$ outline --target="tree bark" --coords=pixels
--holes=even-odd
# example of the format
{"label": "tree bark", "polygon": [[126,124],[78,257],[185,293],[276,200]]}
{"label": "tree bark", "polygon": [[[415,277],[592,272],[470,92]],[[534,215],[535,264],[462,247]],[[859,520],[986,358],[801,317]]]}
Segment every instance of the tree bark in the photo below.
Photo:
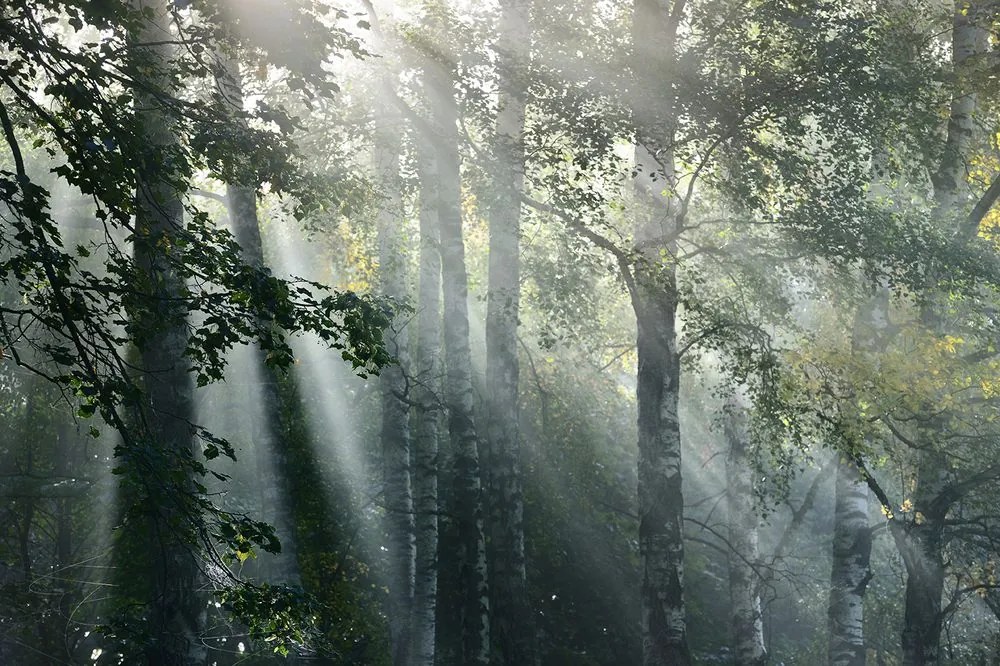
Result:
{"label": "tree bark", "polygon": [[411,659],[414,666],[433,666],[435,659],[435,615],[437,603],[438,497],[438,445],[440,434],[441,359],[441,261],[439,250],[437,183],[437,170],[432,147],[424,136],[419,142],[418,171],[420,186],[419,234],[420,245],[417,325],[416,346],[412,365],[414,386],[412,394],[416,406],[413,416],[412,466],[416,548]]}
{"label": "tree bark", "polygon": [[537,662],[534,625],[527,588],[524,541],[518,394],[519,367],[517,341],[520,286],[520,203],[524,185],[524,145],[525,99],[521,79],[525,58],[521,52],[529,47],[529,8],[526,0],[506,0],[502,4],[498,46],[499,94],[494,153],[496,160],[493,178],[495,193],[489,213],[489,263],[486,324],[486,353],[488,477],[488,520],[490,584],[492,619],[491,631],[498,649],[495,660],[499,664],[530,666]]}
{"label": "tree bark", "polygon": [[455,556],[457,560],[461,646],[461,664],[488,664],[490,656],[489,608],[478,436],[474,416],[474,392],[472,380],[468,309],[468,287],[462,230],[460,161],[458,151],[458,112],[451,76],[445,65],[431,55],[427,69],[427,82],[433,108],[434,141],[438,170],[438,208],[443,296],[443,334],[445,357],[445,402],[447,407],[450,442],[452,491],[448,511],[455,523],[457,541]]}
{"label": "tree bark", "polygon": [[731,625],[735,662],[736,666],[762,666],[767,662],[760,597],[761,580],[756,567],[759,562],[758,520],[754,507],[752,469],[748,456],[750,444],[747,423],[747,405],[744,396],[736,394],[728,401],[726,407],[725,433],[729,448],[726,463],[728,518],[728,531],[730,550],[728,562],[731,606]]}
{"label": "tree bark", "polygon": [[[410,663],[409,651],[411,646],[410,628],[414,586],[414,572],[416,549],[414,530],[414,511],[410,469],[410,440],[407,378],[409,363],[407,348],[407,334],[402,317],[396,317],[387,334],[386,345],[396,358],[396,363],[381,370],[379,379],[382,413],[381,439],[386,522],[388,535],[389,583],[389,625],[393,664],[404,666]],[[376,120],[375,166],[384,197],[378,215],[379,271],[382,293],[402,303],[407,295],[405,273],[406,251],[400,231],[399,160],[398,137],[393,137],[390,128],[398,125],[399,119],[386,105]],[[388,103],[391,87],[383,83],[382,98]]]}
{"label": "tree bark", "polygon": [[[246,375],[256,390],[249,391],[249,398],[261,406],[249,414],[251,443],[263,501],[262,518],[273,526],[281,544],[281,551],[278,555],[261,554],[262,573],[274,582],[299,585],[301,578],[298,564],[294,514],[292,506],[286,447],[280,440],[286,428],[281,406],[278,372],[266,362],[266,352],[254,341],[250,346],[250,360],[256,367],[246,368]],[[261,269],[265,267],[257,204],[257,183],[227,183],[225,199],[232,232],[241,249],[241,257],[248,266]],[[220,52],[217,59],[218,71],[216,77],[218,88],[229,108],[233,123],[242,123],[243,96],[242,81],[237,64]]]}
{"label": "tree bark", "polygon": [[[835,494],[834,532],[832,548],[831,584],[828,608],[828,631],[829,635],[828,658],[830,666],[865,666],[866,652],[864,637],[864,598],[871,575],[869,567],[872,539],[868,515],[869,488],[855,465],[848,457],[838,455]],[[855,315],[852,344],[854,354],[875,353],[885,349],[890,321],[889,316],[890,293],[886,285],[876,283],[870,296],[860,307]]]}
{"label": "tree bark", "polygon": [[837,465],[831,584],[828,611],[829,633],[829,665],[834,666],[863,666],[866,662],[863,615],[863,601],[870,575],[869,564],[871,549],[871,533],[868,520],[868,488],[854,464],[843,458]]}
{"label": "tree bark", "polygon": [[902,556],[907,574],[904,602],[904,626],[902,634],[903,664],[907,666],[921,666],[940,663],[940,635],[943,621],[942,606],[945,573],[943,551],[943,522],[948,508],[936,500],[950,480],[944,456],[922,453],[919,463],[917,486],[914,497],[914,508],[922,517],[921,524],[912,524],[907,534],[909,543]]}
{"label": "tree bark", "polygon": [[[908,544],[903,553],[907,574],[902,645],[905,666],[922,666],[939,663],[944,577],[944,521],[951,504],[947,491],[951,481],[947,456],[940,441],[946,426],[937,419],[933,419],[921,428],[926,445],[916,452],[917,478],[913,501],[914,515],[922,517],[908,530]],[[981,26],[986,9],[984,3],[959,0],[955,3],[952,31],[952,58],[954,82],[945,148],[938,170],[932,177],[937,214],[941,220],[958,224],[954,233],[959,242],[969,242],[978,231],[957,223],[961,214],[968,206],[971,194],[966,182],[967,164],[975,131],[975,116],[978,105],[977,95],[968,89],[968,77],[988,48],[988,31]],[[922,321],[929,332],[941,332],[942,324],[934,299],[929,297],[922,309]],[[928,289],[936,290],[936,268],[928,267]]]}
{"label": "tree bark", "polygon": [[[144,334],[139,350],[145,401],[137,415],[140,437],[149,440],[155,459],[164,458],[172,465],[196,454],[191,421],[193,410],[193,386],[185,354],[188,338],[184,306],[178,303],[186,290],[184,280],[168,257],[183,232],[183,205],[177,188],[170,183],[169,154],[178,146],[168,115],[161,110],[157,97],[143,89],[135,89],[136,113],[146,147],[139,166],[134,243],[135,263],[148,294],[148,311],[141,312],[133,325]],[[202,663],[207,655],[201,636],[205,620],[205,602],[198,592],[200,580],[198,563],[193,549],[182,537],[189,523],[179,507],[168,499],[164,505],[149,508],[153,543],[148,545],[151,562],[148,619],[151,640],[146,647],[147,663],[168,666]],[[168,69],[173,47],[166,4],[159,0],[133,0],[133,8],[150,13],[135,37],[137,62],[146,67],[152,86],[169,89]],[[181,482],[194,492],[189,478]],[[141,468],[132,473],[145,474]]]}
{"label": "tree bark", "polygon": [[635,188],[636,250],[642,259],[636,270],[632,301],[637,320],[637,351],[639,548],[642,573],[641,587],[643,662],[644,666],[685,666],[690,663],[683,592],[683,510],[680,426],[678,416],[680,368],[676,337],[676,238],[681,222],[681,202],[677,199],[673,149],[673,99],[665,73],[673,71],[676,33],[684,1],[635,0],[633,22],[633,39],[635,80],[633,118],[636,129],[636,169]]}

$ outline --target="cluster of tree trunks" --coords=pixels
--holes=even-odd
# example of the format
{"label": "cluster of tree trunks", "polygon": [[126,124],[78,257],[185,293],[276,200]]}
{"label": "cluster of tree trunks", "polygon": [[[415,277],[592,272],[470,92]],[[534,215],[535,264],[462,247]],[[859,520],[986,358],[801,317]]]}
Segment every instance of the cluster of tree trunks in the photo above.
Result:
{"label": "cluster of tree trunks", "polygon": [[[493,148],[498,162],[490,221],[485,428],[477,428],[469,331],[468,290],[462,223],[462,186],[457,107],[450,61],[440,53],[428,54],[423,72],[430,114],[417,133],[421,190],[419,282],[415,333],[408,336],[399,318],[388,340],[399,363],[381,373],[384,494],[389,538],[391,642],[395,664],[432,664],[439,656],[442,634],[460,637],[450,657],[463,664],[533,664],[539,660],[526,577],[518,420],[519,225],[524,186],[524,131],[526,99],[519,75],[530,33],[527,1],[504,0],[500,27],[499,100]],[[690,664],[683,590],[683,505],[679,416],[680,359],[677,344],[677,241],[686,213],[676,187],[670,72],[676,71],[676,38],[685,10],[685,1],[635,0],[633,20],[635,160],[635,259],[628,285],[637,323],[638,489],[643,661],[648,666]],[[176,139],[154,96],[137,89],[136,106],[149,150],[136,197],[135,261],[146,280],[157,324],[139,349],[147,399],[134,417],[179,455],[193,455],[192,388],[184,352],[188,340],[183,314],[170,309],[186,286],[163,252],[183,228],[183,207],[178,191],[165,183],[163,156]],[[903,639],[904,664],[937,664],[942,622],[946,514],[957,498],[939,442],[940,426],[931,420],[921,429],[926,445],[917,452],[914,507],[921,517],[898,539],[907,577]],[[838,462],[829,615],[829,663],[854,666],[865,663],[863,607],[871,545],[867,479],[849,456]],[[766,663],[759,592],[758,554],[744,402],[727,406],[730,567],[733,635],[737,664]],[[151,534],[162,540],[153,557],[150,612],[153,637],[150,659],[160,663],[193,663],[204,658],[200,636],[205,602],[197,593],[198,565],[189,549],[169,534],[183,518],[163,506],[148,517]],[[932,180],[939,218],[960,221],[970,202],[964,177],[978,99],[960,89],[954,93],[942,161]],[[382,292],[405,301],[407,290],[398,212],[399,136],[377,130],[374,162],[387,197],[378,220]],[[276,438],[264,424],[280,424],[276,379],[257,349],[265,410],[255,426],[257,449],[278,462],[274,478],[265,478],[267,519],[289,529],[292,523]],[[264,266],[253,184],[228,183],[227,200],[232,227],[248,265]],[[973,3],[957,2],[953,30],[953,66],[957,77],[987,49],[988,34]],[[135,7],[153,10],[137,40],[137,54],[162,72],[170,58],[166,4],[152,0],[134,0]],[[219,59],[219,88],[237,116],[243,102],[238,71],[224,56]],[[856,330],[887,322],[887,299],[881,290],[858,312]],[[282,535],[286,554],[271,574],[286,582],[298,581],[292,532]],[[927,328],[936,331],[939,315],[931,298],[923,312]],[[856,336],[855,347],[874,352],[879,342],[866,333]],[[977,230],[956,221],[955,237],[967,241]],[[400,118],[387,106],[379,122],[394,126]],[[393,99],[392,82],[386,78],[382,99]],[[447,442],[439,428],[442,408],[447,422]]]}
{"label": "cluster of tree trunks", "polygon": [[[525,104],[519,76],[524,43],[529,33],[528,5],[521,0],[502,4],[500,55],[500,101],[494,143],[497,159],[495,200],[490,211],[490,263],[486,329],[488,402],[484,429],[477,428],[469,331],[468,288],[462,219],[462,180],[453,64],[443,52],[425,52],[424,83],[430,113],[417,126],[418,168],[421,191],[420,218],[420,266],[413,362],[406,360],[398,334],[395,343],[400,374],[383,379],[383,441],[386,503],[394,574],[390,608],[395,663],[431,664],[436,657],[463,663],[534,664],[537,656],[525,565],[518,415],[518,326],[520,201],[523,184],[523,132]],[[397,250],[382,252],[382,266],[396,277],[383,288],[390,295],[404,297]],[[446,417],[448,438],[444,447],[439,440],[439,404]],[[380,227],[382,248],[390,247],[389,230],[395,226],[388,221]],[[384,184],[392,183],[397,164],[380,169]],[[401,445],[412,427],[413,447]],[[443,365],[437,356],[443,340]],[[490,461],[487,474],[481,459]]]}
{"label": "cluster of tree trunks", "polygon": [[[913,450],[915,472],[911,511],[899,516],[893,506],[883,506],[890,516],[889,526],[905,566],[906,582],[902,636],[903,662],[906,666],[920,666],[939,663],[941,634],[945,615],[943,601],[945,576],[946,518],[950,509],[972,486],[958,483],[949,470],[945,425],[932,415],[918,425],[918,447]],[[955,82],[941,161],[931,178],[938,222],[954,225],[953,236],[960,245],[971,241],[978,231],[981,202],[974,205],[966,179],[976,128],[977,95],[964,86],[988,50],[987,21],[991,9],[984,2],[955,2],[952,29],[952,73]],[[887,502],[877,483],[847,456],[838,464],[829,622],[830,639],[829,660],[831,664],[859,666],[866,662],[863,622],[864,593],[871,575],[868,566],[871,549],[871,530],[868,520],[868,488],[874,486],[883,505]],[[855,318],[854,350],[863,353],[877,352],[884,347],[889,320],[889,293],[883,285],[875,285],[872,296],[859,310]],[[937,267],[926,266],[928,296],[921,307],[921,322],[931,334],[944,335],[936,290]]]}

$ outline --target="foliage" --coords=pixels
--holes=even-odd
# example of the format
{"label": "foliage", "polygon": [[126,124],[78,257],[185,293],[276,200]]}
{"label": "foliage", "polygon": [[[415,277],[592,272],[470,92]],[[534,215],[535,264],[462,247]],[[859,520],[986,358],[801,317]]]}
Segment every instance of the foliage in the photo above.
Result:
{"label": "foliage", "polygon": [[[219,65],[214,55],[220,50],[285,71],[284,83],[306,100],[336,91],[322,65],[331,54],[345,49],[359,55],[364,51],[348,32],[330,24],[348,15],[313,3],[287,4],[269,19],[285,21],[300,37],[260,24],[258,10],[209,2],[176,2],[169,7],[174,57],[167,63],[156,62],[134,38],[157,11],[154,5],[99,2],[15,3],[4,6],[0,37],[6,55],[0,90],[0,122],[10,158],[0,168],[0,205],[4,228],[0,241],[0,278],[16,292],[0,306],[5,354],[78,399],[81,418],[99,414],[121,437],[114,453],[136,516],[150,506],[170,506],[183,522],[171,524],[175,534],[227,571],[214,546],[218,538],[238,561],[256,546],[272,552],[280,547],[269,525],[217,508],[200,479],[223,476],[208,466],[215,457],[235,457],[231,444],[199,429],[204,444],[200,457],[161,441],[128,415],[144,400],[123,347],[148,345],[151,332],[190,321],[186,357],[200,385],[223,378],[225,352],[245,340],[256,339],[273,367],[285,367],[293,360],[286,336],[313,331],[361,372],[373,372],[389,361],[380,336],[392,313],[384,303],[348,292],[330,292],[319,284],[277,279],[268,270],[243,265],[236,242],[189,199],[184,227],[155,247],[161,258],[188,285],[170,309],[153,299],[155,276],[134,261],[126,245],[135,234],[136,188],[144,185],[143,174],[155,173],[161,185],[184,197],[195,174],[206,172],[221,180],[268,187],[272,193],[292,197],[301,216],[318,205],[311,177],[303,171],[290,135],[297,124],[282,108],[265,103],[245,112],[245,123],[233,123],[220,95],[210,93]],[[86,201],[87,233],[75,247],[66,243],[57,223],[52,194],[59,187]],[[138,90],[145,99],[155,99],[177,140],[162,146],[144,141],[147,130],[135,108]],[[259,610],[275,601],[271,591],[258,588],[257,602],[241,596],[233,609]],[[102,264],[101,271],[89,267],[88,258]]]}

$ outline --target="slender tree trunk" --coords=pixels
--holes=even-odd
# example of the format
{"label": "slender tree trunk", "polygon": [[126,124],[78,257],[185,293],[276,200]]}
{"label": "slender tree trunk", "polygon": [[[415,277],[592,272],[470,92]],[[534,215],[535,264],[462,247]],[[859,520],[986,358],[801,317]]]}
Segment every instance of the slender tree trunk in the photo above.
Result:
{"label": "slender tree trunk", "polygon": [[[74,539],[73,522],[73,508],[79,500],[75,498],[64,497],[56,500],[56,528],[55,563],[61,577],[68,577],[74,561],[73,554]],[[67,479],[74,474],[80,474],[85,466],[80,453],[81,448],[78,435],[72,423],[68,419],[59,423],[57,430],[58,443],[60,454],[56,458],[53,470],[57,478]],[[63,660],[69,660],[73,657],[70,652],[67,633],[73,612],[73,605],[76,595],[68,584],[60,583],[58,615],[48,623],[52,628],[50,644],[52,648],[51,654]]]}
{"label": "slender tree trunk", "polygon": [[[916,488],[914,494],[914,514],[921,517],[908,532],[909,545],[903,555],[907,576],[902,644],[905,666],[922,666],[939,663],[942,601],[944,581],[943,523],[951,503],[946,490],[951,481],[947,456],[940,440],[947,426],[933,419],[921,429],[927,445],[918,451]],[[941,220],[956,224],[954,235],[962,243],[974,237],[978,230],[964,228],[957,223],[969,203],[970,193],[966,180],[967,164],[975,131],[976,95],[967,89],[968,76],[977,65],[977,60],[988,50],[988,32],[981,26],[987,8],[984,3],[959,0],[955,2],[952,35],[952,61],[955,80],[945,146],[941,164],[932,178],[938,215]],[[941,331],[941,322],[934,300],[929,298],[922,311],[923,322],[929,331]],[[935,289],[936,267],[928,268],[928,289]]]}
{"label": "slender tree trunk", "polygon": [[[294,515],[292,505],[286,448],[280,440],[286,429],[281,404],[277,371],[266,362],[266,354],[257,343],[251,343],[251,358],[256,367],[246,368],[246,375],[259,389],[248,393],[258,401],[261,408],[252,410],[249,415],[252,446],[263,499],[262,518],[274,527],[281,544],[281,553],[275,556],[262,555],[264,574],[273,581],[297,585],[301,579],[298,563]],[[226,201],[232,232],[240,247],[243,261],[253,268],[265,268],[257,205],[256,183],[228,183],[226,187]],[[237,64],[224,54],[219,54],[216,64],[220,67],[216,77],[219,90],[230,109],[233,122],[242,123],[243,96],[242,81]]]}
{"label": "slender tree trunk", "polygon": [[[864,598],[871,575],[869,567],[872,541],[868,515],[868,486],[854,463],[846,458],[839,458],[837,464],[830,596],[828,607],[828,630],[829,636],[828,659],[830,666],[864,666],[866,659],[863,606]],[[886,347],[889,324],[890,293],[885,285],[875,284],[870,298],[861,305],[855,316],[852,345],[854,353],[859,354],[880,352]]]}
{"label": "slender tree trunk", "polygon": [[683,592],[683,510],[680,427],[678,413],[680,369],[676,338],[676,265],[677,235],[681,221],[681,203],[675,195],[676,182],[673,152],[673,103],[664,73],[672,71],[675,37],[684,3],[661,0],[635,0],[633,28],[635,82],[633,115],[636,128],[636,248],[642,260],[635,273],[635,287],[632,296],[637,322],[637,349],[639,546],[642,575],[641,587],[643,662],[644,666],[685,666],[690,663]]}
{"label": "slender tree trunk", "polygon": [[524,142],[525,102],[521,81],[525,50],[529,47],[529,8],[526,0],[506,0],[502,5],[499,50],[499,103],[494,150],[496,160],[493,181],[496,192],[489,213],[489,283],[487,297],[486,333],[487,433],[489,475],[488,500],[488,522],[492,633],[498,649],[495,662],[515,666],[530,666],[537,661],[534,626],[527,588],[524,542],[518,395],[519,370],[517,340],[520,285],[520,196],[524,187]]}
{"label": "slender tree trunk", "polygon": [[943,525],[946,509],[935,501],[943,487],[933,481],[936,477],[946,485],[949,481],[944,456],[922,455],[913,508],[922,516],[921,524],[914,524],[908,532],[909,546],[903,557],[907,573],[904,607],[904,628],[902,633],[903,663],[907,666],[921,666],[940,663],[940,635],[942,627],[942,599],[945,575],[943,549]]}
{"label": "slender tree trunk", "polygon": [[[416,547],[414,507],[411,473],[411,451],[409,401],[411,397],[407,375],[410,369],[405,319],[396,317],[387,333],[386,345],[395,357],[397,363],[382,370],[379,379],[382,414],[381,436],[382,448],[383,492],[388,540],[389,590],[388,614],[392,663],[398,666],[411,665],[413,607],[415,583]],[[378,214],[379,272],[381,293],[399,302],[407,301],[406,249],[401,230],[400,138],[398,134],[401,119],[392,102],[396,91],[391,67],[381,71],[378,89],[379,104],[375,119],[374,166],[383,197]],[[374,5],[366,1],[366,8],[384,57],[391,57]]]}
{"label": "slender tree trunk", "polygon": [[438,496],[438,443],[439,439],[441,376],[440,343],[441,331],[441,261],[439,250],[437,183],[437,170],[432,149],[425,137],[420,143],[419,172],[421,196],[419,218],[420,248],[416,347],[413,364],[414,387],[411,394],[414,399],[412,458],[416,545],[411,657],[414,666],[432,666],[435,659],[435,615],[437,602]]}
{"label": "slender tree trunk", "polygon": [[866,652],[864,639],[863,608],[864,597],[870,576],[869,563],[871,548],[871,533],[868,521],[868,488],[855,465],[845,459],[837,464],[832,565],[830,595],[828,610],[829,634],[829,665],[834,666],[865,666]]}
{"label": "slender tree trunk", "polygon": [[[389,540],[389,624],[393,664],[404,666],[410,663],[410,626],[414,588],[415,552],[413,502],[410,472],[410,440],[408,400],[408,383],[405,374],[409,367],[406,330],[402,318],[396,318],[387,336],[386,345],[395,356],[397,363],[382,370],[379,378],[382,412],[381,440],[386,521]],[[407,295],[405,273],[406,251],[400,231],[399,162],[398,138],[392,136],[390,128],[399,124],[399,117],[386,106],[377,121],[381,125],[376,129],[375,166],[384,194],[378,215],[379,269],[382,294],[404,302]],[[382,95],[387,105],[393,90],[384,83]]]}
{"label": "slender tree trunk", "polygon": [[[177,302],[185,292],[184,280],[168,257],[183,229],[183,206],[177,189],[169,182],[169,154],[178,147],[168,116],[159,109],[160,101],[142,88],[135,91],[137,115],[146,147],[139,170],[134,241],[135,262],[149,295],[148,312],[141,313],[133,325],[144,334],[139,350],[146,401],[139,413],[140,434],[157,451],[152,459],[164,458],[172,466],[195,455],[191,418],[193,411],[193,386],[185,353],[188,338],[184,307]],[[151,562],[148,625],[152,636],[145,653],[149,664],[177,666],[202,663],[207,654],[201,636],[205,620],[205,603],[198,591],[201,579],[196,556],[184,537],[188,524],[176,503],[168,501],[165,506],[149,507],[152,543],[147,546]],[[135,56],[140,66],[145,66],[155,87],[169,88],[166,70],[172,55],[172,40],[166,3],[156,0],[133,0],[133,7],[149,13],[137,35]],[[163,473],[167,471],[136,469],[133,474]]]}
{"label": "slender tree trunk", "polygon": [[729,544],[729,574],[734,661],[737,666],[763,666],[767,660],[764,640],[760,593],[761,579],[755,567],[759,562],[758,520],[754,507],[752,468],[748,457],[749,441],[746,400],[740,395],[735,395],[726,405],[725,433],[729,448],[726,464]]}
{"label": "slender tree trunk", "polygon": [[445,357],[445,402],[447,407],[451,454],[452,494],[448,511],[456,523],[457,557],[462,664],[488,664],[490,656],[489,609],[478,437],[474,417],[474,393],[472,381],[466,274],[461,211],[461,182],[457,126],[458,112],[451,77],[444,65],[432,56],[428,68],[428,89],[433,107],[434,142],[439,173],[438,207],[443,295],[443,334]]}

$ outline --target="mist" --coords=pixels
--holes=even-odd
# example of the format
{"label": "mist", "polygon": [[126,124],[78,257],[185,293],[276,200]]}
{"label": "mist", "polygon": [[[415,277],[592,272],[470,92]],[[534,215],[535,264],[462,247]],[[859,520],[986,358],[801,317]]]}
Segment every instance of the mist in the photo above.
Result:
{"label": "mist", "polygon": [[996,75],[1000,5],[990,0],[945,2],[611,1],[141,0],[96,3],[23,1],[0,10],[0,664],[343,664],[400,666],[983,665],[1000,661],[998,332],[1000,152]]}

